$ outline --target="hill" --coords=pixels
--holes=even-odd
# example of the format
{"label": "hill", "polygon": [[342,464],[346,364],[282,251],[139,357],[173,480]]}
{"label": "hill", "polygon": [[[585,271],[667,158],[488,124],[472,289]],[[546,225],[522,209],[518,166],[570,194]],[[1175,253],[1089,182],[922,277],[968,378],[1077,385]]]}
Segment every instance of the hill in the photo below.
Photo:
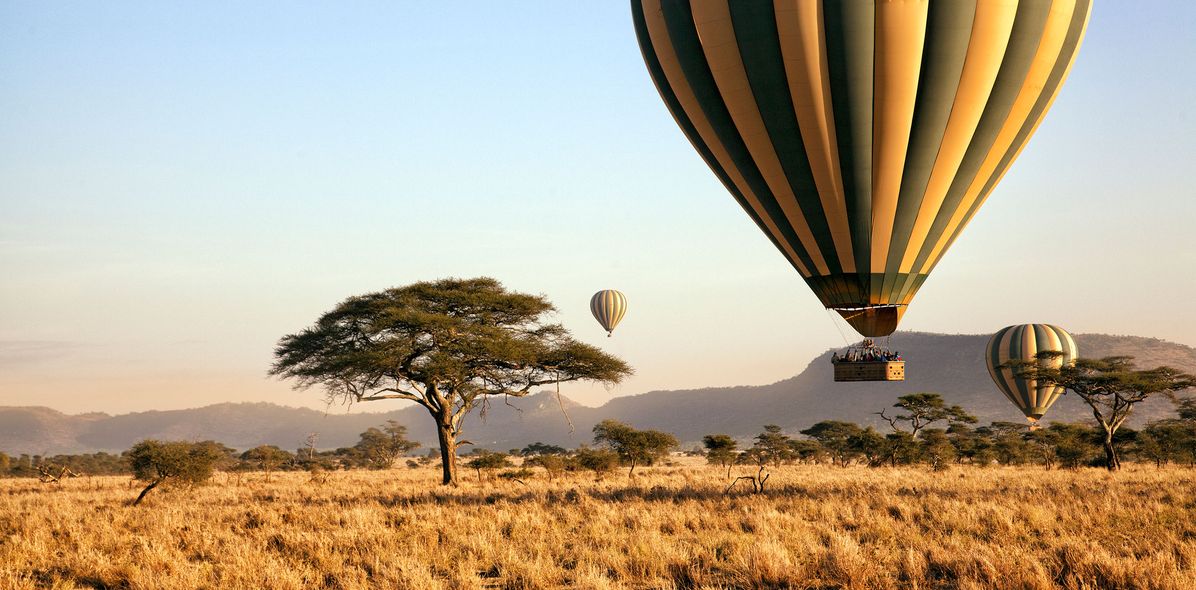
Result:
{"label": "hill", "polygon": [[[907,381],[899,383],[832,383],[829,350],[809,363],[797,376],[767,385],[652,392],[616,398],[598,408],[583,407],[566,399],[562,400],[577,431],[572,433],[554,394],[543,392],[521,399],[491,401],[488,408],[467,418],[466,437],[475,445],[498,450],[520,447],[537,440],[571,447],[589,441],[591,427],[604,418],[614,418],[640,427],[667,430],[690,444],[708,433],[721,432],[748,439],[767,423],[776,423],[793,433],[819,420],[836,419],[881,426],[874,413],[891,405],[897,396],[916,391],[940,392],[950,403],[961,404],[985,423],[995,420],[1021,421],[1021,414],[996,391],[981,360],[987,335],[949,335],[907,332],[895,334],[891,343],[907,360]],[[145,438],[202,440],[213,439],[240,449],[270,443],[289,449],[297,448],[310,432],[320,432],[319,445],[324,448],[352,445],[364,429],[393,419],[408,426],[411,438],[433,446],[436,435],[423,409],[414,406],[385,412],[362,411],[343,415],[262,403],[227,403],[186,410],[141,412],[115,416],[100,414],[69,415],[41,407],[0,407],[0,450],[12,453],[50,454],[99,450],[120,451]],[[1141,368],[1166,364],[1196,374],[1196,348],[1151,338],[1084,333],[1075,337],[1082,356],[1133,355]],[[1073,396],[1063,396],[1046,417],[1051,420],[1072,421],[1090,419],[1089,409]],[[1172,415],[1173,407],[1161,397],[1142,404],[1133,424]]]}

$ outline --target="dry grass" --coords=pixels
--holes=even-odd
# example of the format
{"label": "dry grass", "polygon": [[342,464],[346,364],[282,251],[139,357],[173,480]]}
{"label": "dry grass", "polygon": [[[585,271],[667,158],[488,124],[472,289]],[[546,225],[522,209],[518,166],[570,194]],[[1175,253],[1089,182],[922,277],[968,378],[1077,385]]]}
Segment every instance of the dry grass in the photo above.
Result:
{"label": "dry grass", "polygon": [[957,468],[938,474],[916,469],[794,467],[775,470],[766,495],[722,494],[726,484],[719,469],[689,466],[651,469],[629,481],[623,473],[596,483],[589,477],[478,484],[471,473],[462,489],[436,487],[438,472],[432,469],[334,473],[326,484],[309,483],[306,474],[275,474],[268,485],[259,476],[241,485],[220,475],[212,486],[151,492],[144,507],[126,506],[137,491],[126,478],[76,479],[53,487],[26,480],[0,480],[0,588],[512,588],[732,588],[755,587],[832,588],[1196,588],[1196,470],[1132,467],[1114,476],[1098,470],[1048,472],[1038,468]]}

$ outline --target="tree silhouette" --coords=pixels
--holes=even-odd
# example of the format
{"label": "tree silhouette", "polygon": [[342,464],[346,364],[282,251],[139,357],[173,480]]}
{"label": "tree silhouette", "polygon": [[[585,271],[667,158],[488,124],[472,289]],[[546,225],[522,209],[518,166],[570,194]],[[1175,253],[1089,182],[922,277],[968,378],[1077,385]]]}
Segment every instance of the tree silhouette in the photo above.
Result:
{"label": "tree silhouette", "polygon": [[908,433],[914,439],[918,438],[920,431],[931,424],[942,421],[946,421],[950,424],[959,423],[977,423],[977,418],[966,412],[962,407],[957,405],[947,406],[939,394],[922,392],[900,396],[893,407],[902,409],[907,412],[890,417],[883,411],[876,413],[889,423],[895,432],[899,432],[903,430],[897,423],[907,423],[910,429]]}
{"label": "tree silhouette", "polygon": [[456,485],[456,449],[465,416],[494,396],[522,396],[545,384],[582,380],[617,383],[633,372],[626,363],[590,345],[575,341],[561,325],[544,321],[555,309],[545,297],[508,291],[494,278],[474,278],[422,282],[347,299],[304,331],[283,337],[276,348],[271,374],[296,380],[298,388],[323,387],[329,399],[351,402],[406,399],[424,407],[436,423],[445,485]]}

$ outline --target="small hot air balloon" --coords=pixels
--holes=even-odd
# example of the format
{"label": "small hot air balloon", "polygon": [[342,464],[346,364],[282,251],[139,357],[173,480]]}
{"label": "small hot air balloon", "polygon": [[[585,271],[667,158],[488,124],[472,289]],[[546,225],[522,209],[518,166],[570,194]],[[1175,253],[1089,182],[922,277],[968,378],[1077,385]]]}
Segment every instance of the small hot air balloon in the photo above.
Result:
{"label": "small hot air balloon", "polygon": [[1012,164],[1047,113],[1073,63],[1087,26],[1092,0],[630,0],[635,31],[649,74],[678,125],[723,185],[803,278],[825,307],[836,310],[864,337],[892,334],[912,298]]}
{"label": "small hot air balloon", "polygon": [[603,290],[594,294],[590,302],[590,307],[594,317],[608,333],[608,338],[626,313],[627,305],[627,300],[624,294],[616,290]]}
{"label": "small hot air balloon", "polygon": [[1012,360],[1034,361],[1040,352],[1051,351],[1063,352],[1062,356],[1038,361],[1057,368],[1065,363],[1073,363],[1077,357],[1077,347],[1071,335],[1061,328],[1047,324],[1024,324],[1004,328],[992,336],[986,348],[986,362],[988,370],[995,384],[1016,407],[1023,412],[1033,427],[1063,392],[1064,388],[1054,385],[1038,384],[1035,380],[1018,377],[1011,368],[997,368]]}

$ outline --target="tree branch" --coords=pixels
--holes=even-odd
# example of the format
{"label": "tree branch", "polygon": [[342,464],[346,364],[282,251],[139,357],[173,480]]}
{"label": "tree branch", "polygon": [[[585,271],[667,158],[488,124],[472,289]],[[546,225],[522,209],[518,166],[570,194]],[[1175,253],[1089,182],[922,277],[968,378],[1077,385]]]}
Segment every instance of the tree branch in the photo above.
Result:
{"label": "tree branch", "polygon": [[[392,399],[399,399],[413,401],[426,405],[422,397],[416,396],[412,394],[403,392],[397,392],[399,393],[383,394],[368,394],[357,398],[358,401],[374,401]],[[389,390],[379,390],[382,391],[391,391]]]}
{"label": "tree branch", "polygon": [[897,427],[896,424],[900,418],[894,417],[889,417],[885,414],[885,410],[882,411],[874,413],[880,416],[887,422],[888,422],[894,431],[895,432],[902,432],[902,430]]}

